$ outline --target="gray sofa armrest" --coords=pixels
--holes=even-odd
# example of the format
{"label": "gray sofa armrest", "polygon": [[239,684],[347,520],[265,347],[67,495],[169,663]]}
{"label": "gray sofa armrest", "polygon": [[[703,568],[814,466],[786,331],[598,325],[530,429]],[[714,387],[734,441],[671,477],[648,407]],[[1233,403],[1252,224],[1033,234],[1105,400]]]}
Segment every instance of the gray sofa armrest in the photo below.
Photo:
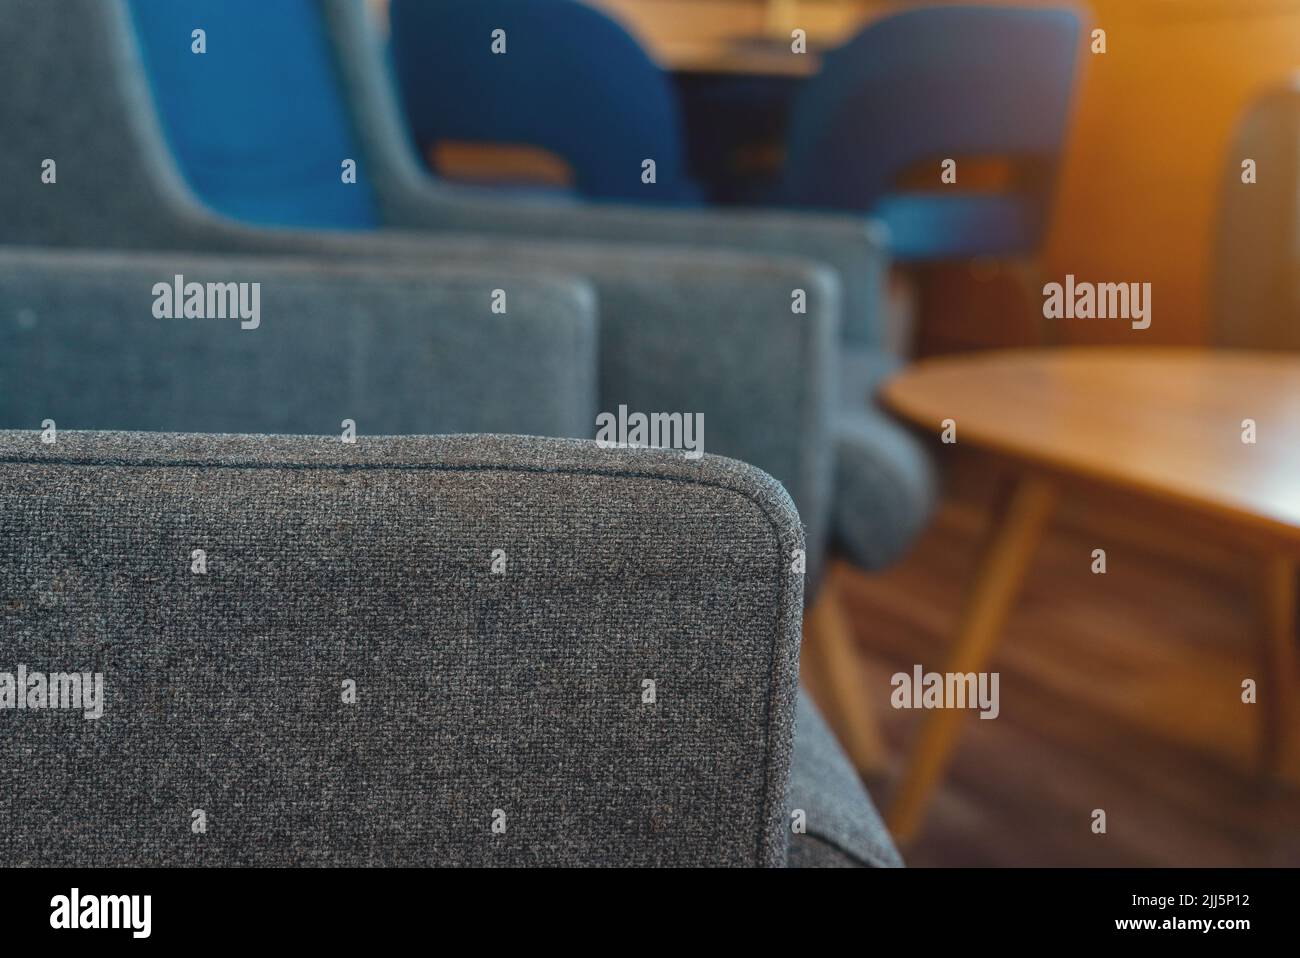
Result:
{"label": "gray sofa armrest", "polygon": [[789,810],[802,812],[806,830],[792,836],[788,861],[789,867],[901,867],[903,860],[856,772],[813,703],[801,690],[798,697],[796,739],[788,799]]}
{"label": "gray sofa armrest", "polygon": [[[307,255],[328,260],[487,270],[559,271],[584,276],[596,290],[600,315],[598,404],[601,411],[616,412],[620,403],[640,412],[704,413],[706,426],[705,450],[752,463],[785,483],[807,524],[810,562],[818,562],[827,541],[833,470],[833,435],[838,376],[834,355],[838,340],[841,291],[833,270],[807,261],[712,250],[706,256],[685,248],[617,246],[513,240],[477,235],[432,234],[393,230],[361,234],[252,229],[210,218],[187,241],[237,254]],[[804,293],[796,313],[795,291]]]}
{"label": "gray sofa armrest", "polygon": [[639,209],[597,205],[531,206],[425,183],[404,202],[402,225],[417,227],[440,222],[450,229],[502,232],[518,237],[577,239],[593,242],[649,243],[698,248],[719,247],[741,252],[797,256],[832,267],[843,289],[841,336],[850,345],[900,352],[903,335],[886,325],[886,293],[889,265],[887,230],[882,223],[865,219],[784,212]]}
{"label": "gray sofa armrest", "polygon": [[[351,418],[362,433],[389,434],[483,431],[575,436],[589,436],[596,408],[596,323],[594,294],[582,281],[518,272],[421,268],[167,254],[105,254],[0,248],[0,427],[34,427],[48,417],[64,428],[339,434],[342,420]],[[196,308],[229,318],[184,318],[185,284],[203,284]],[[494,293],[499,290],[507,311],[493,311]]]}
{"label": "gray sofa armrest", "polygon": [[[15,863],[51,865],[780,865],[786,853],[785,802],[795,704],[803,577],[790,573],[789,555],[803,544],[794,506],[776,482],[741,462],[652,450],[598,449],[594,443],[504,437],[360,438],[354,446],[323,438],[67,432],[47,446],[36,432],[0,432],[0,627],[6,637],[4,669],[101,677],[98,697],[8,713],[0,762],[0,859]],[[196,575],[194,553],[202,549],[206,571]]]}

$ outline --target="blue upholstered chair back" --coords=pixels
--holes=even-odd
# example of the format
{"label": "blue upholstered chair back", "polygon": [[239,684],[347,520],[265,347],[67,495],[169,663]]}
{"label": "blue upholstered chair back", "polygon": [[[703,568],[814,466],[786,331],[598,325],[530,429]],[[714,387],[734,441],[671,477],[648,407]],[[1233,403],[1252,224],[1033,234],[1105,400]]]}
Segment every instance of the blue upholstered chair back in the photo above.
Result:
{"label": "blue upholstered chair back", "polygon": [[[169,146],[189,184],[206,203],[218,211],[241,220],[279,226],[335,228],[371,228],[378,224],[377,204],[340,86],[337,65],[316,0],[129,0],[141,52]],[[357,183],[343,182],[343,162],[350,159],[357,162]],[[205,30],[206,53],[194,53],[195,30]]]}
{"label": "blue upholstered chair back", "polygon": [[[871,23],[846,45],[828,54],[821,72],[799,95],[792,118],[782,200],[796,205],[840,209],[871,210],[893,190],[897,178],[915,164],[934,160],[937,180],[938,163],[946,157],[1010,156],[1054,164],[1062,145],[1067,124],[1080,27],[1077,15],[1071,10],[982,7],[937,7],[906,12]],[[1048,175],[1037,195],[1027,198],[1043,215],[1052,184]]]}
{"label": "blue upholstered chair back", "polygon": [[[699,195],[687,175],[678,103],[669,80],[627,31],[607,15],[570,0],[392,0],[390,11],[393,61],[409,126],[421,151],[441,141],[529,145],[544,149],[564,159],[573,171],[576,189],[586,197],[625,201],[690,202]],[[656,161],[656,184],[650,187],[641,182],[642,163],[647,157]],[[498,29],[505,31],[506,54],[492,53],[492,35]]]}

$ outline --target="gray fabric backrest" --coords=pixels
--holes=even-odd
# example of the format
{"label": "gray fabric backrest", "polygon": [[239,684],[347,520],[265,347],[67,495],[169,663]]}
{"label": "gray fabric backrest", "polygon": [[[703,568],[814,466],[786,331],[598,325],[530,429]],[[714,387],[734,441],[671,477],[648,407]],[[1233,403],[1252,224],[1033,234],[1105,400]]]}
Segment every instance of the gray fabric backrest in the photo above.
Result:
{"label": "gray fabric backrest", "polygon": [[[34,432],[0,432],[0,706],[6,679],[25,669],[29,708],[4,710],[5,744],[0,756],[0,860],[21,865],[782,864],[786,846],[784,802],[790,759],[803,583],[788,559],[803,543],[791,501],[773,480],[741,462],[661,451],[598,448],[591,442],[500,437],[362,438],[351,447],[330,439],[64,432],[49,446]],[[87,719],[85,707],[39,708],[35,675],[101,674],[102,716]],[[193,572],[197,548],[206,554],[206,574]]]}
{"label": "gray fabric backrest", "polygon": [[[594,294],[581,282],[518,275],[315,264],[294,261],[143,254],[86,254],[0,248],[0,428],[36,428],[47,418],[63,428],[278,433],[339,435],[342,419],[353,419],[359,432],[373,434],[487,432],[590,437],[596,414],[596,328]],[[159,318],[154,314],[156,283],[171,291],[177,275],[188,283],[246,283],[247,306],[257,283],[257,326],[237,318]],[[497,289],[504,297],[505,313],[492,310]],[[170,308],[176,297],[159,295]]]}
{"label": "gray fabric backrest", "polygon": [[[122,4],[95,0],[66,0],[54,8],[43,0],[2,0],[0,11],[0,132],[6,140],[0,158],[0,243],[74,245],[91,239],[99,245],[167,248],[177,243],[191,227],[208,219],[180,178],[166,149],[143,75],[134,61],[131,29]],[[56,182],[42,183],[43,162],[55,161]]]}

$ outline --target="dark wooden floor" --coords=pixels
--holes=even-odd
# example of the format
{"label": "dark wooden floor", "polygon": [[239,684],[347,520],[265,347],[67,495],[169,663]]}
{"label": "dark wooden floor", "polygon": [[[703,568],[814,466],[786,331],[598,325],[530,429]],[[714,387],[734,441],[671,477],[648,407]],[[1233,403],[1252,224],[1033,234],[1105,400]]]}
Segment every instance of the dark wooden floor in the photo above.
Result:
{"label": "dark wooden floor", "polygon": [[[934,800],[924,833],[904,852],[912,865],[1074,865],[1193,866],[1300,865],[1300,756],[1292,753],[1280,782],[1261,779],[1253,769],[1260,707],[1240,703],[1241,680],[1255,674],[1249,565],[1241,554],[1145,513],[1140,505],[1069,499],[1044,542],[1005,632],[993,669],[1000,672],[1000,718],[967,721],[953,766]],[[940,672],[960,597],[997,483],[990,465],[971,457],[954,463],[941,511],[912,554],[886,573],[868,577],[840,564],[832,572],[854,623],[864,667],[881,690],[878,706],[891,754],[890,774],[870,786],[878,804],[885,805],[922,712],[894,710],[888,706],[889,676],[917,664]],[[1108,574],[1091,574],[1092,549],[1107,549]],[[1106,810],[1107,834],[1092,834],[1092,809]]]}

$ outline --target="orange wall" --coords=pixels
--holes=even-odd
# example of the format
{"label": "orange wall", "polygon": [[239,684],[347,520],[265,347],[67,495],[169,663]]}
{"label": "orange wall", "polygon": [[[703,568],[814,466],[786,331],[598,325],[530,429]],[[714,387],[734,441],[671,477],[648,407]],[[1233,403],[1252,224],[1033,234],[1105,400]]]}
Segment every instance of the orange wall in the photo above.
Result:
{"label": "orange wall", "polygon": [[[1108,53],[1085,56],[1085,72],[1064,167],[1057,213],[1044,265],[1049,276],[1071,272],[1083,280],[1152,282],[1153,324],[1140,337],[1112,323],[1077,321],[1063,329],[1067,341],[1203,342],[1208,328],[1208,291],[1212,275],[1212,240],[1227,152],[1239,114],[1259,92],[1282,81],[1300,65],[1300,2],[1283,0],[1093,0],[1095,25],[1107,29]],[[1239,169],[1241,157],[1230,158]]]}

